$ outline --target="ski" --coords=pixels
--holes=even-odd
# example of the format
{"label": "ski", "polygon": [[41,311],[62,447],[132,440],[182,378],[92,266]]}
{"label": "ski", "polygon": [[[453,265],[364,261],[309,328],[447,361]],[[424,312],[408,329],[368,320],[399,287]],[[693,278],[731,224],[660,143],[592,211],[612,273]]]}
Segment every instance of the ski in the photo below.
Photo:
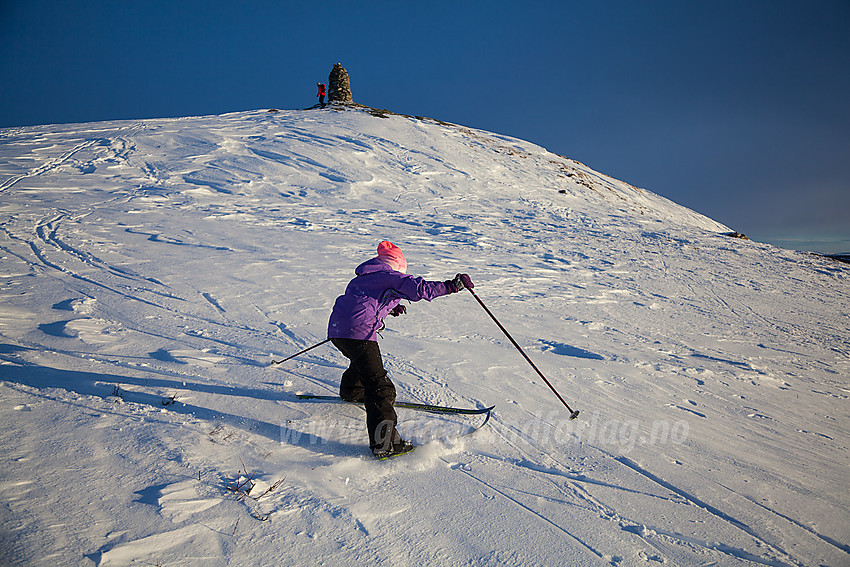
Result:
{"label": "ski", "polygon": [[[469,415],[489,414],[495,407],[496,405],[484,408],[463,408],[426,404],[413,402],[395,401],[394,407],[436,413],[464,414]],[[340,403],[362,404],[359,402],[349,402],[342,400],[339,396],[310,394],[297,394],[296,397],[302,400],[315,400]]]}
{"label": "ski", "polygon": [[413,452],[417,448],[414,446],[409,449],[405,451],[394,453],[379,457],[376,456],[377,460],[383,461],[399,457]]}
{"label": "ski", "polygon": [[[455,437],[464,437],[472,434],[485,426],[489,421],[495,405],[484,408],[463,408],[410,402],[396,401],[394,407],[439,414],[468,415],[484,415],[485,417],[481,424],[470,428],[465,432]],[[308,394],[296,394],[297,400],[314,401],[334,403],[342,403],[362,405],[362,402],[351,402],[343,400],[338,396],[330,395]],[[395,458],[412,452],[417,447],[413,446],[410,450],[378,457],[378,460],[386,460]]]}

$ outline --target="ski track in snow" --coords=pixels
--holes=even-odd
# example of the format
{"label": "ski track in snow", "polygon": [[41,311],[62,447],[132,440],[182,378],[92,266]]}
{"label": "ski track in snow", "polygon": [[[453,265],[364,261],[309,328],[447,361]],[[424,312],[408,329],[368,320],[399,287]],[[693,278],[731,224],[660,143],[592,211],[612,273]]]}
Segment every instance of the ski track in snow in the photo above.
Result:
{"label": "ski track in snow", "polygon": [[[4,419],[0,558],[11,565],[264,564],[624,565],[841,565],[850,561],[848,500],[848,268],[821,257],[723,237],[726,226],[522,140],[430,120],[352,109],[243,113],[222,116],[0,129],[0,403]],[[399,411],[401,432],[422,445],[413,454],[383,463],[367,457],[362,407],[298,401],[295,392],[335,393],[345,360],[328,345],[275,368],[267,364],[323,340],[329,308],[360,262],[386,237],[402,245],[414,274],[439,280],[470,272],[478,294],[582,416],[574,423],[491,321],[465,294],[409,305],[407,316],[389,320],[380,345],[401,400],[496,408],[488,425],[467,437],[456,438],[475,424],[470,418]]]}

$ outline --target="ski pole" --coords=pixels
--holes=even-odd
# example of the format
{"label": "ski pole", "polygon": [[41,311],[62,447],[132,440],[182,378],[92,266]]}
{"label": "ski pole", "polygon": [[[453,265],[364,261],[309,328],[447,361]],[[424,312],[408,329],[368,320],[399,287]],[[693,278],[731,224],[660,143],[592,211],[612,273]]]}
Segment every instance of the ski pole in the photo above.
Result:
{"label": "ski pole", "polygon": [[307,348],[280,361],[272,361],[269,365],[276,365],[281,364],[322,345],[330,341],[332,339],[328,338],[321,342]]}
{"label": "ski pole", "polygon": [[466,287],[473,296],[487,313],[526,360],[567,409],[570,413],[570,420],[576,419],[579,414],[579,410],[573,411],[568,404],[544,375],[523,350],[510,334],[473,290]]}

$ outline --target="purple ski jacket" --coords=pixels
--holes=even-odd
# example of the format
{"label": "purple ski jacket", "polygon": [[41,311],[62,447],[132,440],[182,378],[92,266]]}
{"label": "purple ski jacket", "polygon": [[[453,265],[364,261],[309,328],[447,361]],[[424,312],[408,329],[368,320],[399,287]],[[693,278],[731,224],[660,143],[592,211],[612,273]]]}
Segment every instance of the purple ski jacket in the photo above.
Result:
{"label": "purple ski jacket", "polygon": [[427,281],[422,278],[404,274],[395,270],[378,259],[374,258],[361,264],[355,269],[356,277],[350,281],[344,294],[336,299],[328,326],[328,338],[344,338],[377,341],[377,332],[384,328],[384,318],[404,299],[417,302],[422,299],[429,301],[452,292],[446,282]]}

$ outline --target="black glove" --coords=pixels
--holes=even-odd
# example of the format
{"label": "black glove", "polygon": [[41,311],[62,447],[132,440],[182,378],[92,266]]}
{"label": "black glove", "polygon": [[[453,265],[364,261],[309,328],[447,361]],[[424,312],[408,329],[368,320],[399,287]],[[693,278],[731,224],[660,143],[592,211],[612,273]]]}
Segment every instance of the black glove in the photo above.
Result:
{"label": "black glove", "polygon": [[396,317],[402,315],[406,313],[406,307],[403,305],[399,304],[391,310],[389,314],[392,316]]}
{"label": "black glove", "polygon": [[474,286],[469,275],[467,274],[457,274],[453,280],[448,280],[446,283],[449,289],[450,293],[455,293],[461,291],[465,288],[472,289],[474,288]]}

